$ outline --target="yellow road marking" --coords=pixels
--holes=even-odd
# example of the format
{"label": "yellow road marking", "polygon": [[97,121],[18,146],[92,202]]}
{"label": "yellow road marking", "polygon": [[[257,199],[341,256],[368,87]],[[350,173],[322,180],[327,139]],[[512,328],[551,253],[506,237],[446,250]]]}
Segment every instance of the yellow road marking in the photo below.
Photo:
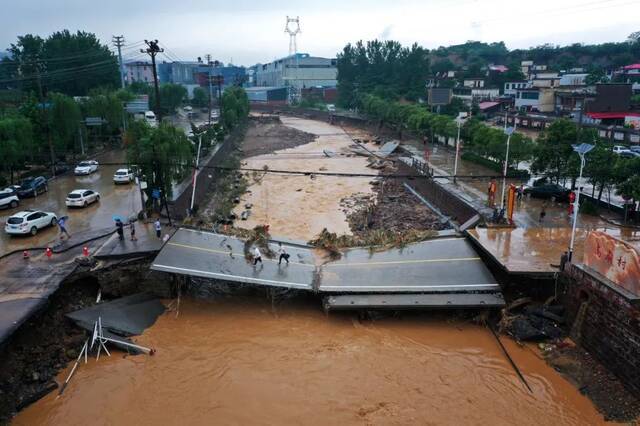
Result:
{"label": "yellow road marking", "polygon": [[[168,242],[167,245],[171,245],[189,249],[196,250],[204,251],[214,253],[228,255],[234,255],[232,254],[238,255],[238,253],[233,253],[233,251],[226,251],[206,248],[188,245],[177,243]],[[292,264],[311,267],[315,267],[315,265],[291,261],[288,263]],[[277,263],[278,261],[274,259],[265,258],[264,260],[272,262]],[[242,258],[244,258],[244,253],[241,254]]]}
{"label": "yellow road marking", "polygon": [[438,259],[424,259],[414,260],[394,261],[372,262],[348,263],[343,263],[325,264],[324,267],[345,266],[369,266],[376,265],[399,264],[426,263],[446,262],[461,261],[476,261],[482,259],[479,257],[471,257],[469,258],[460,258]]}
{"label": "yellow road marking", "polygon": [[[371,266],[380,265],[403,264],[428,263],[450,262],[459,261],[477,261],[482,259],[479,257],[469,257],[467,258],[430,259],[407,260],[397,261],[368,262],[350,263],[333,263],[325,264],[324,267],[355,266]],[[166,244],[189,249],[227,255],[234,254],[233,252],[187,245],[178,243],[169,242]],[[300,263],[291,261],[290,263],[292,264],[311,267],[315,267],[315,265],[304,263]],[[278,263],[276,259],[265,259],[265,260]],[[244,252],[242,256],[244,259]]]}

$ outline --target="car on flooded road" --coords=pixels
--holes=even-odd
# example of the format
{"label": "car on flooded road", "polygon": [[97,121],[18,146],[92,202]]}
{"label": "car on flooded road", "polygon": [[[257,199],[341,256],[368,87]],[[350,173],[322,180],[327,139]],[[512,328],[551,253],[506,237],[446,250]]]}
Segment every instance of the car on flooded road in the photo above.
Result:
{"label": "car on flooded road", "polygon": [[7,188],[7,189],[0,191],[0,208],[16,208],[19,204],[19,198],[16,193],[16,191],[12,188]]}
{"label": "car on flooded road", "polygon": [[21,184],[19,189],[17,190],[17,194],[19,198],[23,198],[34,197],[44,192],[48,191],[47,181],[42,175],[37,177],[32,177],[24,179]]}
{"label": "car on flooded road", "polygon": [[65,203],[67,207],[86,207],[90,204],[100,201],[100,194],[96,191],[85,189],[78,189],[69,193],[66,198]]}
{"label": "car on flooded road", "polygon": [[563,186],[556,184],[549,183],[545,184],[542,184],[530,187],[524,189],[524,194],[529,195],[534,198],[549,199],[554,198],[558,201],[568,201],[571,191]]}
{"label": "car on flooded road", "polygon": [[83,161],[81,162],[75,167],[74,172],[75,175],[88,175],[98,170],[99,165],[97,161],[92,160],[90,161]]}
{"label": "car on flooded road", "polygon": [[115,173],[113,177],[113,180],[115,184],[126,184],[131,183],[134,179],[134,174],[133,170],[129,169],[118,169]]}
{"label": "car on flooded road", "polygon": [[8,218],[5,225],[5,232],[10,235],[25,235],[27,234],[36,235],[39,230],[51,226],[55,226],[57,223],[57,217],[54,213],[35,210],[26,210],[16,213]]}

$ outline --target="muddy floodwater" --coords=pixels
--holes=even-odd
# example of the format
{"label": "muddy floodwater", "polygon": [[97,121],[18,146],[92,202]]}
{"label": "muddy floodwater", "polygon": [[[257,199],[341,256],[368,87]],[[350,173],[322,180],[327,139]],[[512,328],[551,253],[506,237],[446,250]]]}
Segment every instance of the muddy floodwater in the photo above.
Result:
{"label": "muddy floodwater", "polygon": [[[506,337],[503,341],[533,389],[531,394],[518,379],[488,330],[467,322],[437,319],[432,315],[413,315],[359,322],[354,314],[324,314],[316,301],[288,300],[274,310],[267,300],[234,297],[213,301],[183,300],[178,319],[173,312],[161,316],[156,324],[135,340],[158,350],[155,356],[126,356],[116,351],[111,358],[93,359],[79,369],[63,396],[56,398],[56,391],[20,412],[13,425],[80,425],[161,424],[184,425],[224,424],[436,424],[573,425],[600,424],[604,421],[586,398],[540,359],[536,348],[520,347]],[[59,375],[63,380],[68,370]]]}

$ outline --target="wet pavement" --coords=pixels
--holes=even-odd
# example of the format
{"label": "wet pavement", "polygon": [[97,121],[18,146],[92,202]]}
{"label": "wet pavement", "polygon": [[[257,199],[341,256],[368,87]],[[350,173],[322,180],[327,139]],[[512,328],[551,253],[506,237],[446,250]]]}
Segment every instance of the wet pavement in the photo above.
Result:
{"label": "wet pavement", "polygon": [[[138,188],[135,184],[121,185],[114,185],[112,178],[115,171],[124,165],[100,165],[98,171],[88,176],[74,176],[71,172],[50,181],[48,185],[49,191],[34,198],[25,199],[20,201],[20,206],[14,209],[0,209],[0,255],[16,250],[20,250],[30,247],[41,247],[51,244],[57,240],[58,232],[57,227],[51,227],[40,230],[36,236],[23,236],[11,237],[4,232],[4,226],[8,217],[17,212],[28,209],[35,209],[53,212],[59,216],[68,215],[67,227],[73,238],[74,234],[83,231],[108,227],[113,225],[113,214],[126,218],[136,214],[141,208],[140,194]],[[74,189],[91,189],[100,193],[101,197],[100,201],[85,208],[69,208],[65,206],[66,195]],[[110,151],[96,158],[99,162],[112,163],[125,163],[125,151]]]}
{"label": "wet pavement", "polygon": [[[563,252],[568,250],[571,235],[572,219],[569,215],[568,204],[533,198],[525,197],[515,203],[514,220],[517,228],[477,228],[469,232],[490,255],[496,258],[509,272],[553,272],[558,270],[557,266]],[[580,214],[578,218],[575,244],[574,259],[582,260],[582,246],[588,230],[600,230],[640,247],[640,231],[616,226],[599,216]],[[453,175],[455,154],[454,150],[440,145],[427,144],[430,154],[430,163],[434,166],[435,174]],[[486,190],[490,179],[478,177],[458,179],[458,188],[477,205],[484,206],[487,202]],[[488,176],[498,174],[485,167],[460,159],[458,165],[458,175],[469,176]],[[418,141],[405,142],[414,153],[423,152],[425,146]],[[497,179],[498,193],[496,202],[499,203],[502,186],[501,180]],[[511,183],[518,185],[525,182],[514,179],[508,179],[507,184]],[[540,221],[540,213],[544,209],[547,215]]]}
{"label": "wet pavement", "polygon": [[[174,311],[162,315],[154,326],[135,339],[136,343],[157,349],[155,356],[125,356],[115,349],[110,357],[89,357],[88,364],[81,364],[62,397],[53,392],[20,412],[12,422],[14,426],[29,425],[90,424],[103,425],[136,424],[196,425],[215,424],[276,424],[405,425],[409,424],[574,425],[599,425],[605,423],[588,399],[540,358],[535,347],[521,346],[507,338],[501,339],[532,388],[531,394],[521,383],[488,330],[455,318],[441,319],[426,314],[406,315],[361,322],[354,314],[333,313],[327,317],[315,302],[289,298],[273,308],[269,301],[238,297],[222,297],[214,301],[199,301],[183,298],[178,318]],[[70,364],[57,378],[62,382],[71,369]]]}
{"label": "wet pavement", "polygon": [[[556,272],[563,252],[569,249],[571,234],[571,227],[537,227],[533,228],[476,228],[468,232],[475,239],[510,272]],[[575,241],[574,260],[582,264],[583,254],[583,245],[588,231],[603,231],[615,237],[628,242],[640,250],[640,230],[634,230],[629,228],[609,227],[587,227],[577,228]]]}
{"label": "wet pavement", "polygon": [[[263,252],[263,263],[255,266],[244,257],[244,242],[233,237],[188,229],[180,229],[166,244],[153,262],[151,269],[170,273],[270,286],[311,290],[329,293],[443,293],[480,291],[485,292],[500,292],[500,287],[469,242],[464,238],[438,238],[411,244],[399,249],[390,249],[373,252],[368,249],[353,249],[344,251],[339,260],[325,262],[309,248],[284,244],[283,246],[291,256],[289,263],[278,264],[278,258],[269,259]],[[274,241],[269,247],[277,254],[278,246]]]}

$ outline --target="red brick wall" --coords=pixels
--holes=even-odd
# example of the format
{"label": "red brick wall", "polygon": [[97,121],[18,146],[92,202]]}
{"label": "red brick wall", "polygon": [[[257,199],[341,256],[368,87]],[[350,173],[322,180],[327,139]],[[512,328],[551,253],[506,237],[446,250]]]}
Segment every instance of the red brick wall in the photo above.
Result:
{"label": "red brick wall", "polygon": [[568,324],[573,324],[581,305],[584,301],[588,302],[580,332],[581,336],[578,343],[597,358],[602,364],[619,377],[628,389],[636,395],[640,397],[640,309],[605,283],[579,267],[574,265],[568,265],[562,277],[565,284],[564,302],[567,310]]}

